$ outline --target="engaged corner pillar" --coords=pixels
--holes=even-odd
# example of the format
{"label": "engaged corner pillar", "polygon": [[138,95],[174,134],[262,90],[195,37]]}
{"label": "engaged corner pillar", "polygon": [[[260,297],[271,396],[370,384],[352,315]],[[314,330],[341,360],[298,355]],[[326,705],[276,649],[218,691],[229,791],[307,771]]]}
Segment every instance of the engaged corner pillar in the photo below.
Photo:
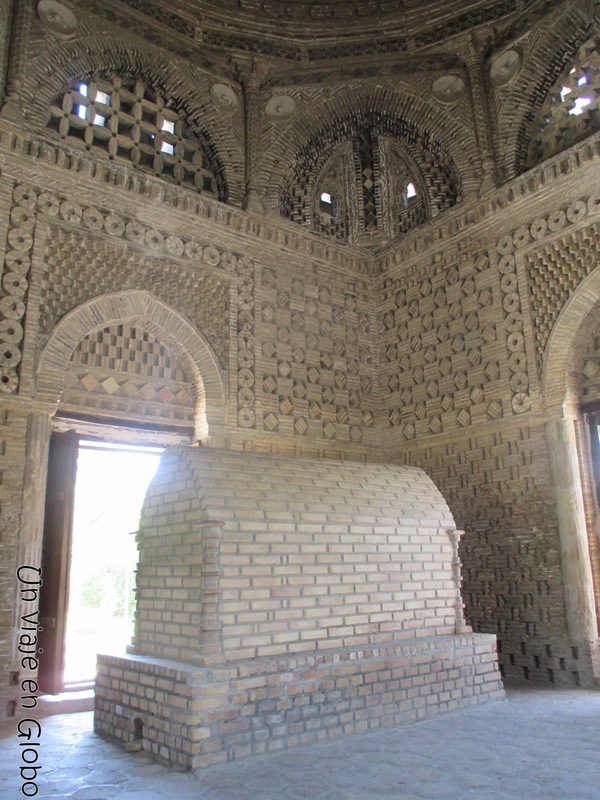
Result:
{"label": "engaged corner pillar", "polygon": [[568,417],[546,423],[546,437],[548,441],[554,489],[561,554],[562,572],[568,633],[575,642],[588,642],[598,636],[596,619],[592,572],[589,553],[588,536],[584,507],[575,426],[574,420]]}
{"label": "engaged corner pillar", "polygon": [[201,551],[201,599],[202,605],[200,619],[200,649],[194,660],[197,664],[206,665],[223,663],[224,659],[222,636],[222,624],[219,611],[221,570],[220,557],[223,529],[226,522],[218,520],[206,520],[195,526],[200,537]]}
{"label": "engaged corner pillar", "polygon": [[467,625],[464,616],[464,604],[462,599],[461,588],[462,579],[461,572],[461,563],[459,553],[459,545],[460,537],[464,534],[463,530],[452,529],[447,531],[452,545],[452,574],[455,591],[455,634],[472,633],[472,627]]}

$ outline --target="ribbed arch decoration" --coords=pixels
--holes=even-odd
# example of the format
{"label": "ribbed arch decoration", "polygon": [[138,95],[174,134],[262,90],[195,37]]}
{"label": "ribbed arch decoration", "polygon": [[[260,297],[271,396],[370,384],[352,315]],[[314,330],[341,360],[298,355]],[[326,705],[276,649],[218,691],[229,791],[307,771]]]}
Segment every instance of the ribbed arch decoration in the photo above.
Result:
{"label": "ribbed arch decoration", "polygon": [[[301,225],[344,241],[361,244],[370,244],[405,233],[428,218],[454,205],[461,194],[460,179],[454,163],[444,147],[428,134],[409,121],[381,112],[357,112],[326,127],[310,139],[298,152],[292,173],[283,183],[280,193],[280,214]],[[321,199],[324,192],[332,196],[332,210],[323,208]],[[410,183],[413,190],[406,191]]]}

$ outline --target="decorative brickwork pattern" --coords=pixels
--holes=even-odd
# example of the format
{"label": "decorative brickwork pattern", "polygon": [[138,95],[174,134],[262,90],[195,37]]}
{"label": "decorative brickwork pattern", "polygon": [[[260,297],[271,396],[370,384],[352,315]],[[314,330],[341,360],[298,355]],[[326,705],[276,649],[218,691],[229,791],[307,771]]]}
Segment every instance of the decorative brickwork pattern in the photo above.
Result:
{"label": "decorative brickwork pattern", "polygon": [[142,329],[120,325],[91,334],[82,341],[73,353],[65,378],[65,390],[61,399],[61,409],[79,409],[137,420],[143,419],[182,424],[193,429],[194,398],[192,388],[183,369],[158,339]]}
{"label": "decorative brickwork pattern", "polygon": [[255,306],[255,291],[256,269],[251,260],[241,259],[238,265],[237,336],[236,350],[237,354],[237,421],[241,428],[254,428],[256,424],[256,385],[257,379],[255,353],[256,344],[255,331],[256,327]]}
{"label": "decorative brickwork pattern", "polygon": [[580,651],[575,654],[564,629],[560,558],[554,502],[542,426],[526,426],[504,431],[496,425],[494,430],[473,432],[467,439],[457,439],[449,443],[410,448],[401,460],[426,470],[446,497],[459,525],[467,532],[460,542],[464,581],[463,590],[466,617],[476,630],[498,633],[501,665],[505,676],[573,686],[589,682],[593,673],[589,657]]}
{"label": "decorative brickwork pattern", "polygon": [[[369,237],[360,239],[361,235],[375,233],[384,227],[384,219],[391,212],[381,204],[389,195],[381,187],[392,180],[391,174],[382,173],[378,136],[391,137],[395,147],[406,153],[418,172],[420,185],[426,190],[428,197],[427,206],[438,212],[450,207],[455,203],[460,190],[460,180],[456,168],[444,147],[437,142],[425,131],[405,120],[394,118],[389,113],[355,113],[347,118],[337,120],[311,138],[299,152],[293,172],[283,185],[281,192],[281,214],[300,224],[314,228],[313,219],[319,219],[319,201],[322,192],[327,190],[329,174],[324,170],[342,143],[351,143],[354,166],[353,184],[358,198],[354,214],[344,227],[334,228],[332,232],[341,237],[345,229],[357,231],[351,240],[369,244]],[[350,198],[342,196],[341,201],[352,213]],[[413,216],[414,223],[421,220],[421,216]],[[408,228],[408,217],[402,227]],[[317,225],[317,229],[323,230],[323,225]]]}
{"label": "decorative brickwork pattern", "polygon": [[324,271],[316,267],[299,272],[282,272],[263,267],[259,276],[260,310],[259,367],[257,381],[263,414],[262,424],[265,430],[303,437],[316,437],[346,442],[372,442],[378,398],[376,387],[375,328],[368,284],[362,280],[348,280],[338,273]]}
{"label": "decorative brickwork pattern", "polygon": [[589,38],[600,20],[598,6],[593,0],[573,0],[566,4],[560,4],[532,31],[527,39],[520,39],[528,26],[521,26],[518,32],[513,30],[514,42],[520,42],[513,51],[519,64],[514,64],[512,73],[504,85],[495,89],[495,124],[497,131],[499,169],[503,180],[508,180],[522,173],[527,169],[530,150],[547,115],[539,113],[560,76],[571,69],[579,47]]}
{"label": "decorative brickwork pattern", "polygon": [[[40,312],[40,331],[48,335],[57,319],[77,305],[103,292],[112,292],[117,285],[120,289],[145,288],[169,305],[178,308],[207,338],[224,367],[229,353],[228,329],[229,281],[201,269],[186,269],[174,260],[148,256],[127,250],[105,237],[94,237],[94,245],[90,247],[90,235],[54,224],[50,229],[45,248],[42,284],[45,299]],[[136,221],[127,222],[117,215],[109,215],[104,229],[113,230],[120,236],[134,236],[133,241],[145,244],[157,242],[161,251],[171,246],[170,238],[165,241],[160,232],[148,231]],[[99,218],[94,210],[62,205],[62,212],[71,212],[77,221],[88,219],[96,225]],[[220,261],[221,255],[215,247],[203,248],[195,242],[190,242],[186,251],[196,259],[208,253]],[[184,254],[183,242],[177,238],[176,257]]]}
{"label": "decorative brickwork pattern", "polygon": [[597,329],[593,331],[583,355],[580,373],[581,398],[585,401],[596,401],[600,400],[600,330]]}
{"label": "decorative brickwork pattern", "polygon": [[[500,287],[502,295],[502,307],[504,320],[505,340],[508,357],[507,363],[510,376],[509,381],[512,411],[516,414],[528,412],[531,406],[531,398],[529,392],[529,379],[521,301],[519,293],[515,256],[515,237],[508,235],[497,241],[496,248],[498,260],[497,267],[500,276]],[[517,232],[516,239],[518,247],[520,236],[527,238],[527,229]]]}
{"label": "decorative brickwork pattern", "polygon": [[[537,360],[537,368],[541,371],[546,344],[560,311],[582,279],[598,266],[600,250],[600,244],[598,240],[598,225],[596,224],[566,234],[527,252],[526,257],[529,285],[531,297]],[[569,206],[566,213],[561,209],[549,217],[547,224],[555,230],[559,230],[586,215],[588,206],[595,210],[600,199],[592,197],[587,206],[583,200]]]}
{"label": "decorative brickwork pattern", "polygon": [[496,273],[487,252],[483,251],[472,257],[449,256],[446,262],[440,260],[430,273],[415,271],[412,275],[383,279],[381,299],[381,387],[386,427],[400,429],[403,440],[468,427],[473,423],[501,417],[508,412],[502,401],[504,380],[500,365],[505,353],[498,326]]}
{"label": "decorative brickwork pattern", "polygon": [[79,82],[52,105],[50,125],[70,144],[81,145],[95,153],[107,154],[110,159],[123,160],[175,183],[213,194],[223,201],[227,201],[227,192],[223,172],[212,147],[205,134],[198,135],[188,124],[183,112],[178,113],[173,109],[171,100],[139,78],[111,75],[94,77]]}
{"label": "decorative brickwork pattern", "polygon": [[26,299],[29,283],[35,216],[36,193],[33,187],[25,184],[15,186],[13,193],[13,206],[11,212],[11,225],[8,235],[8,245],[2,275],[2,287],[0,291],[0,392],[11,393],[16,392],[19,384],[19,367],[22,357],[21,344],[23,337],[23,320],[26,308]]}

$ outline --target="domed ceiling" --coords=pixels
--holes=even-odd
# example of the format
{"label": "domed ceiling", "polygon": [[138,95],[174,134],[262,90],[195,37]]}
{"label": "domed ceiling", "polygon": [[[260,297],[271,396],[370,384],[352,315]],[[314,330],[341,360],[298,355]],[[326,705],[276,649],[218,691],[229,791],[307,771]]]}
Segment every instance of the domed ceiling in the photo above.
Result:
{"label": "domed ceiling", "polygon": [[198,15],[202,29],[208,33],[218,29],[223,35],[253,37],[262,36],[273,42],[295,43],[308,48],[319,43],[336,41],[337,44],[378,39],[385,51],[412,49],[440,42],[459,33],[486,23],[498,24],[555,5],[558,0],[533,0],[525,4],[518,0],[220,0],[214,3],[207,0],[179,0],[180,7]]}
{"label": "domed ceiling", "polygon": [[483,26],[487,28],[488,41],[504,35],[508,27],[515,26],[522,31],[537,16],[546,12],[562,0],[531,0],[527,4],[520,0],[217,0],[169,0],[121,0],[126,4],[184,34],[196,43],[227,51],[240,51],[268,57],[306,63],[348,57],[352,58],[390,53],[410,53],[423,48],[440,45],[449,39]]}

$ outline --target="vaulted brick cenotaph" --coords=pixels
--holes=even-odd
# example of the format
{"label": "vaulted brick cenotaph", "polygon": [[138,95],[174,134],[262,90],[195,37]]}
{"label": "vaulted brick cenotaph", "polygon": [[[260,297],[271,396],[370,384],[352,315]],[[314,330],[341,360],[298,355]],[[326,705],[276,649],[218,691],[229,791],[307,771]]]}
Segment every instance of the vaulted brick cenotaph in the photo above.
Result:
{"label": "vaulted brick cenotaph", "polygon": [[402,466],[337,462],[188,447],[167,450],[146,498],[139,533],[136,628],[132,651],[124,656],[99,655],[96,689],[95,731],[152,752],[159,760],[187,769],[415,720],[503,696],[494,635],[473,633],[464,622],[460,592],[459,531],[442,496],[423,470]]}

